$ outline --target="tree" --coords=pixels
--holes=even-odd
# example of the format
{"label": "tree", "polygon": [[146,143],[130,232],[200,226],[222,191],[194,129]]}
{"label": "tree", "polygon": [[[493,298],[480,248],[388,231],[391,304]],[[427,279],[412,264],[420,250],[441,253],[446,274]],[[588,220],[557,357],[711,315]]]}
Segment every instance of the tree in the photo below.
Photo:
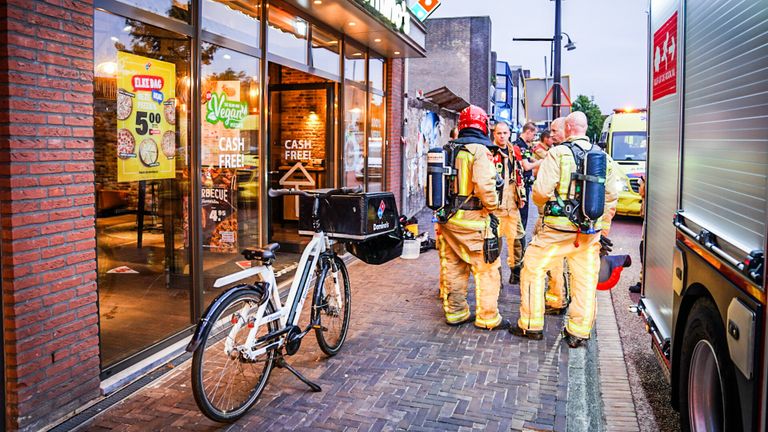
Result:
{"label": "tree", "polygon": [[572,111],[581,111],[587,116],[588,124],[587,136],[594,142],[596,142],[601,132],[605,116],[603,116],[599,106],[591,99],[584,95],[580,95],[572,102]]}

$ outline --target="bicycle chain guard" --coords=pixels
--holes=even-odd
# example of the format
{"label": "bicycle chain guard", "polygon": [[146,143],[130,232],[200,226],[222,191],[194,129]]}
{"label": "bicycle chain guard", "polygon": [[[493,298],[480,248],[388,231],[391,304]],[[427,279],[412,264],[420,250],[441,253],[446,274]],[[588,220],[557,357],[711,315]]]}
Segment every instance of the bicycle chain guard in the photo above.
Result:
{"label": "bicycle chain guard", "polygon": [[287,355],[294,355],[299,349],[301,344],[302,336],[303,336],[301,330],[298,326],[293,326],[288,332],[286,336],[285,351]]}

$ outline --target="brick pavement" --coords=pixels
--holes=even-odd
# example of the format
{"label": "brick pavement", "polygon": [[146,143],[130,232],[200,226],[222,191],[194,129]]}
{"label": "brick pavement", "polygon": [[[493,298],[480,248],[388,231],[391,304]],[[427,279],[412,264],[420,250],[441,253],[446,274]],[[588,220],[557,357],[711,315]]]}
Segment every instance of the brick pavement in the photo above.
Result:
{"label": "brick pavement", "polygon": [[[568,351],[558,335],[561,324],[557,317],[548,317],[544,341],[536,342],[513,337],[509,333],[484,331],[468,325],[458,328],[446,327],[437,297],[438,261],[436,251],[431,251],[412,261],[399,259],[381,266],[370,266],[357,262],[350,266],[352,289],[352,315],[349,337],[341,353],[333,358],[326,358],[320,351],[312,335],[307,336],[299,353],[288,360],[323,389],[322,393],[312,393],[286,370],[276,369],[259,401],[244,418],[234,425],[221,425],[208,420],[197,410],[191,391],[188,362],[109,409],[78,429],[91,431],[200,430],[356,430],[367,431],[390,430],[565,430],[568,371]],[[500,302],[502,314],[511,318],[516,317],[519,300],[516,287],[502,291]]]}

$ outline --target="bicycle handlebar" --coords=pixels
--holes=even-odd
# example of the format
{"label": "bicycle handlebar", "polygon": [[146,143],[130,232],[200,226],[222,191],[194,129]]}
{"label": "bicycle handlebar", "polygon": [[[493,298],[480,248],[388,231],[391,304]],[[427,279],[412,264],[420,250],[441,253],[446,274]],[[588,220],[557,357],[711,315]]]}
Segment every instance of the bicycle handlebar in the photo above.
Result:
{"label": "bicycle handlebar", "polygon": [[334,195],[343,195],[362,192],[362,186],[357,186],[353,188],[349,187],[344,187],[336,189],[332,189],[324,192],[312,191],[306,191],[295,189],[268,189],[268,196],[274,198],[282,196],[295,195],[312,197],[325,198]]}

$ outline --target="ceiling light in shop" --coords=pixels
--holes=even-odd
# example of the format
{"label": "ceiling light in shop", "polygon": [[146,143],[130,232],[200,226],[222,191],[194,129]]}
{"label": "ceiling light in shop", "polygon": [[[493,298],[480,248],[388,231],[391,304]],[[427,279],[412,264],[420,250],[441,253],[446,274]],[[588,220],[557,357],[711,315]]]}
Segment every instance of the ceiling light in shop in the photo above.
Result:
{"label": "ceiling light in shop", "polygon": [[357,25],[357,23],[353,21],[352,21],[348,23],[349,26],[353,26],[352,27]]}
{"label": "ceiling light in shop", "polygon": [[112,77],[116,76],[117,66],[116,62],[104,62],[96,65],[96,76],[107,76]]}
{"label": "ceiling light in shop", "polygon": [[399,51],[394,51],[395,56],[396,55],[400,55],[402,53]]}
{"label": "ceiling light in shop", "polygon": [[297,34],[303,37],[307,35],[307,28],[308,26],[306,21],[301,20],[297,19],[294,23],[294,29],[296,33]]}
{"label": "ceiling light in shop", "polygon": [[362,53],[358,52],[357,52],[352,55],[354,56],[362,56]]}
{"label": "ceiling light in shop", "polygon": [[374,38],[374,42],[378,43],[382,41],[381,40],[380,38],[376,38],[375,40]]}
{"label": "ceiling light in shop", "polygon": [[314,0],[313,3],[317,5],[318,5],[322,4],[322,0]]}

